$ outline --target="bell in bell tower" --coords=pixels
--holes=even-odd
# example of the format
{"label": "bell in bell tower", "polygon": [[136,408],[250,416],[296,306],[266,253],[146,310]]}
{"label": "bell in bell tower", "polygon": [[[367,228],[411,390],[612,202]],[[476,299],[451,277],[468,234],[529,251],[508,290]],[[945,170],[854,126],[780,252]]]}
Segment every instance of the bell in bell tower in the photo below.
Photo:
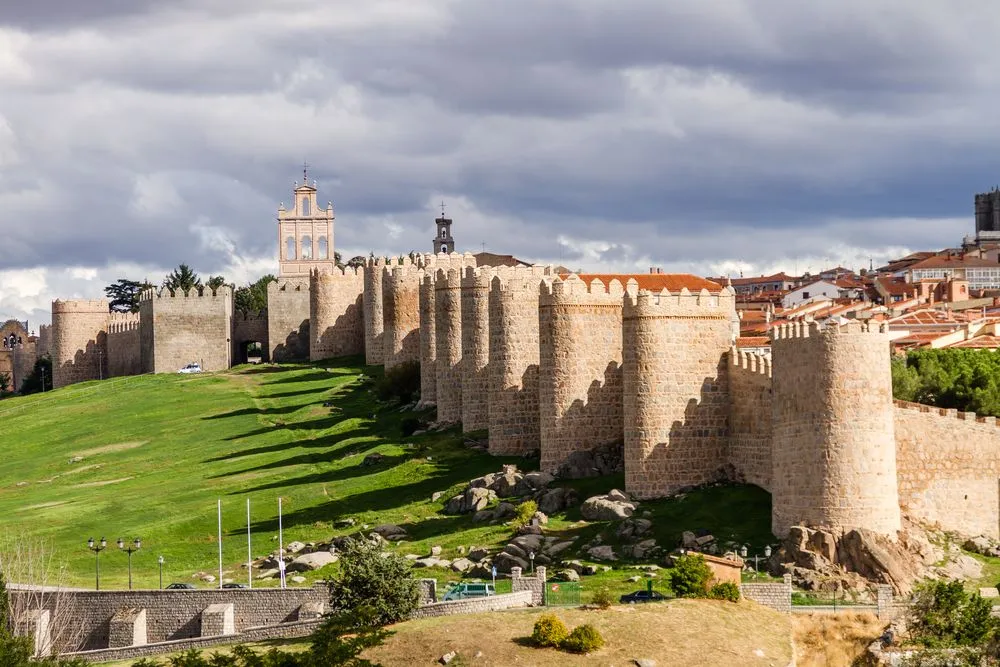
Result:
{"label": "bell in bell tower", "polygon": [[451,231],[452,219],[445,217],[445,206],[443,201],[441,205],[442,211],[441,216],[436,219],[436,234],[433,243],[433,249],[435,254],[444,253],[451,253],[455,251],[455,246]]}

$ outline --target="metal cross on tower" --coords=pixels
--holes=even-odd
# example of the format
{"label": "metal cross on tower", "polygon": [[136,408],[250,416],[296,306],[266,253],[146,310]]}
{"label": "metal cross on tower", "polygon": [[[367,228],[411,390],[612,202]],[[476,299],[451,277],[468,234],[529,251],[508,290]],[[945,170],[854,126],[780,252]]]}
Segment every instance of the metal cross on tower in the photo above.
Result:
{"label": "metal cross on tower", "polygon": [[308,179],[307,178],[307,170],[309,165],[305,160],[303,163],[303,184],[306,184]]}

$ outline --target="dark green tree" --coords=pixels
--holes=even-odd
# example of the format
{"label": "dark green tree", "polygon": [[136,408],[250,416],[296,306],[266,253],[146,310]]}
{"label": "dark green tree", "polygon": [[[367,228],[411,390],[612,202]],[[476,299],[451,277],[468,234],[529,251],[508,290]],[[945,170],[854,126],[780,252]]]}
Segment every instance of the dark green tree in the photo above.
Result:
{"label": "dark green tree", "polygon": [[206,281],[205,286],[210,289],[214,291],[227,284],[226,280],[223,276],[219,275],[212,276]]}
{"label": "dark green tree", "polygon": [[11,374],[7,372],[0,372],[0,396],[8,392],[11,388]]}
{"label": "dark green tree", "polygon": [[278,281],[271,273],[248,285],[236,288],[234,295],[234,309],[243,312],[244,314],[257,313],[264,311],[267,307],[267,284]]}
{"label": "dark green tree", "polygon": [[148,281],[136,281],[122,278],[104,288],[104,292],[109,300],[109,309],[113,312],[139,312],[139,297],[144,290],[153,287]]}
{"label": "dark green tree", "polygon": [[186,293],[193,289],[201,286],[201,278],[188,265],[182,263],[177,268],[167,275],[162,285],[173,293],[179,292]]}
{"label": "dark green tree", "polygon": [[23,380],[20,391],[21,395],[27,395],[53,389],[52,378],[52,363],[50,357],[46,356],[42,356],[37,359],[31,371]]}
{"label": "dark green tree", "polygon": [[363,256],[354,256],[347,262],[346,266],[350,268],[360,268],[364,266],[366,262],[366,258]]}
{"label": "dark green tree", "polygon": [[417,607],[419,600],[418,583],[412,577],[410,563],[397,553],[383,554],[379,545],[367,540],[351,540],[341,552],[339,574],[328,582],[331,607],[334,613],[349,612],[363,608],[371,608],[370,625],[385,626],[407,618]]}

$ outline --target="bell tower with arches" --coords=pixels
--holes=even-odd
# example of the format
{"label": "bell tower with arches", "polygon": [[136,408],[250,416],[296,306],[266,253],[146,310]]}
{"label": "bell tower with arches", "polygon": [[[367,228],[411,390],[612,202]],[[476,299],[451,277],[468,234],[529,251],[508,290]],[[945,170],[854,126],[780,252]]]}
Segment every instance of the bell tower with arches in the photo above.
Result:
{"label": "bell tower with arches", "polygon": [[335,269],[334,240],[334,213],[332,203],[328,201],[325,209],[320,209],[317,203],[317,191],[315,179],[310,186],[308,179],[307,166],[303,166],[303,183],[295,182],[294,187],[292,207],[287,210],[283,202],[278,209],[279,277],[308,277],[311,269]]}

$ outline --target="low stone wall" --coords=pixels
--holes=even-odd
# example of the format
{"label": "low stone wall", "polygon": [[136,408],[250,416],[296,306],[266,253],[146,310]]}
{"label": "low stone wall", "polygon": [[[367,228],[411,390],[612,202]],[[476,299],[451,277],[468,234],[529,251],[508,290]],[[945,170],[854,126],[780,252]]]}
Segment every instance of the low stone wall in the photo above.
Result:
{"label": "low stone wall", "polygon": [[783,613],[791,613],[791,596],[792,590],[791,575],[785,575],[782,583],[744,583],[739,586],[742,596],[764,606],[771,608]]}
{"label": "low stone wall", "polygon": [[254,628],[299,620],[298,613],[303,604],[315,602],[323,603],[329,598],[326,586],[321,584],[311,588],[169,591],[165,590],[105,591],[65,591],[58,593],[58,597],[43,598],[41,607],[53,610],[58,603],[59,615],[68,614],[79,623],[72,646],[58,637],[53,638],[54,648],[61,653],[105,649],[110,646],[112,619],[123,609],[146,611],[146,640],[151,643],[202,637],[202,613],[212,605],[232,604],[233,629],[237,633]]}
{"label": "low stone wall", "polygon": [[414,613],[413,618],[424,618],[460,614],[477,613],[532,606],[533,594],[529,589],[517,592],[485,597],[434,603],[422,606]]}
{"label": "low stone wall", "polygon": [[61,654],[65,658],[80,658],[94,663],[138,659],[142,657],[195,649],[203,649],[222,644],[236,644],[254,642],[280,638],[296,638],[308,636],[317,628],[321,621],[317,619],[247,629],[237,634],[177,640],[144,645],[110,649],[104,649]]}

